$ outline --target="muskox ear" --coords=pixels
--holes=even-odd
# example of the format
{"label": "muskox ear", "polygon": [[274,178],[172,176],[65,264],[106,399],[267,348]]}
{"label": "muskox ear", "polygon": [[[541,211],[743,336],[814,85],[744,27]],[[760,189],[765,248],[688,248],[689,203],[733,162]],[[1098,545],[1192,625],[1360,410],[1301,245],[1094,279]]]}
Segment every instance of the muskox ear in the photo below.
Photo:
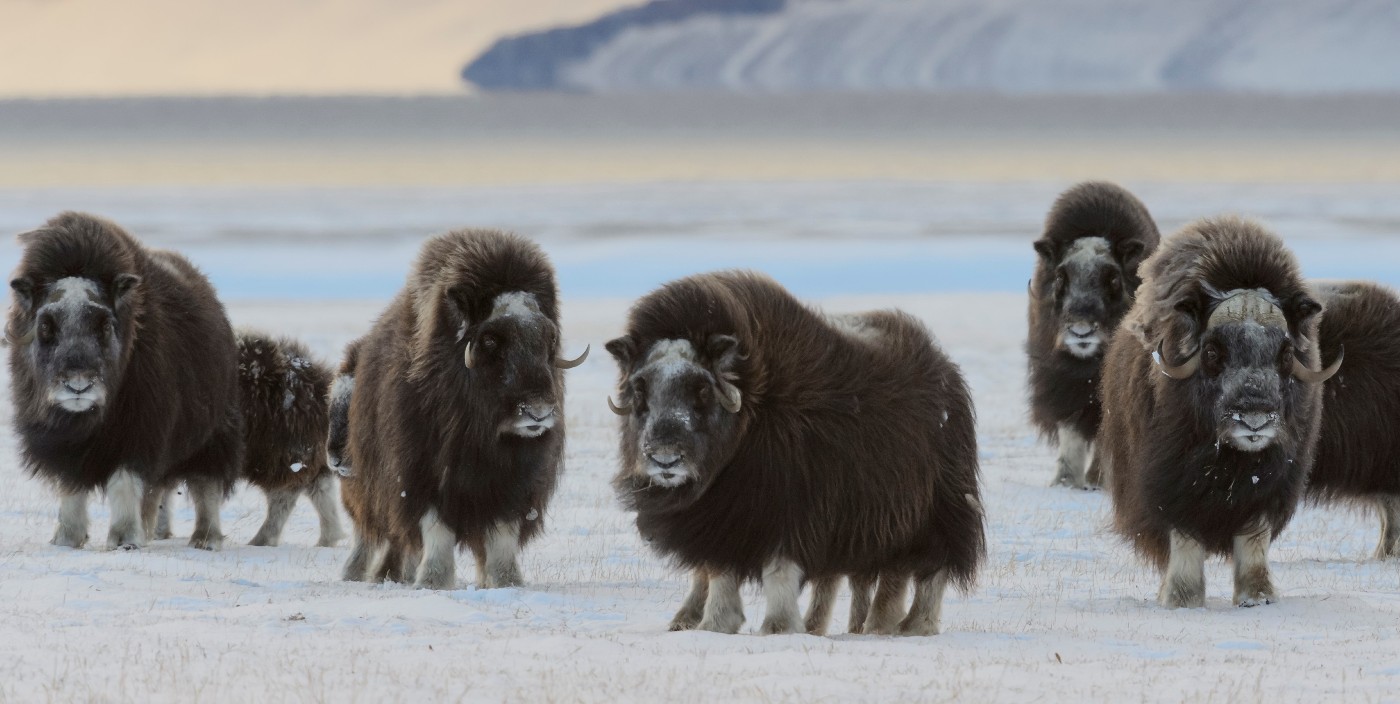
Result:
{"label": "muskox ear", "polygon": [[635,341],[630,335],[624,335],[606,343],[605,348],[618,362],[621,367],[625,369],[630,368],[632,362],[637,356],[637,346]]}
{"label": "muskox ear", "polygon": [[140,284],[142,278],[133,274],[119,274],[114,278],[112,286],[114,301],[120,301]]}
{"label": "muskox ear", "polygon": [[1054,263],[1058,255],[1058,247],[1054,241],[1048,238],[1043,238],[1034,242],[1033,246],[1041,258],[1048,263]]}
{"label": "muskox ear", "polygon": [[1312,321],[1323,309],[1320,303],[1305,293],[1298,293],[1282,302],[1282,308],[1289,325],[1289,332],[1295,339],[1295,346],[1301,349],[1307,349],[1308,343],[1307,335],[1310,331]]}
{"label": "muskox ear", "polygon": [[23,311],[30,312],[33,308],[33,282],[27,278],[22,277],[11,280],[10,285],[14,294],[14,299],[20,306]]}
{"label": "muskox ear", "polygon": [[708,340],[706,346],[706,353],[714,362],[715,368],[721,372],[732,371],[739,360],[743,358],[740,349],[739,340],[732,335],[714,334]]}
{"label": "muskox ear", "polygon": [[451,311],[457,319],[457,322],[470,326],[475,320],[486,317],[473,309],[473,299],[467,286],[455,286],[447,290],[446,297]]}
{"label": "muskox ear", "polygon": [[1145,250],[1145,245],[1140,241],[1131,239],[1118,242],[1114,247],[1115,253],[1119,262],[1127,268],[1139,262]]}

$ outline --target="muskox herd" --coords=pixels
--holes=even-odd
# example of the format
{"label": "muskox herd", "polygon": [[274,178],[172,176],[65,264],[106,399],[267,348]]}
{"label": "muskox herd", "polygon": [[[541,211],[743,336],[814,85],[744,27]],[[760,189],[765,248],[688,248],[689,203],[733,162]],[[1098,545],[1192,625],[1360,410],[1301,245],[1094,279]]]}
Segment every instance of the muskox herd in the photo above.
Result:
{"label": "muskox herd", "polygon": [[[457,584],[455,556],[465,546],[476,560],[478,588],[521,586],[520,551],[540,534],[565,461],[564,371],[582,364],[590,350],[565,357],[555,270],[536,243],[491,229],[453,231],[428,240],[400,292],[333,371],[295,340],[232,328],[210,282],[179,254],[147,248],[111,221],[66,212],[24,236],[7,328],[14,421],[25,467],[55,487],[60,503],[53,544],[79,548],[89,541],[88,497],[101,491],[111,508],[108,549],[133,549],[172,535],[171,504],[183,486],[196,512],[191,547],[221,548],[220,507],[240,479],[267,494],[267,516],[251,545],[275,546],[299,497],[306,494],[319,514],[321,547],[343,540],[335,493],[352,521],[353,543],[342,578],[449,590]],[[1305,281],[1283,241],[1255,222],[1234,218],[1202,219],[1163,241],[1144,203],[1112,183],[1084,183],[1060,196],[1047,219],[1029,286],[1028,383],[1032,422],[1060,449],[1053,484],[1111,489],[1116,530],[1163,574],[1159,603],[1174,608],[1204,604],[1204,560],[1213,553],[1234,559],[1236,605],[1275,601],[1267,552],[1302,500],[1364,502],[1382,517],[1377,558],[1400,556],[1400,433],[1400,298],[1374,283]],[[765,275],[730,271],[692,276],[662,286],[632,305],[623,334],[604,345],[619,369],[617,392],[605,402],[618,417],[621,465],[612,484],[645,542],[694,578],[670,628],[736,633],[745,621],[739,587],[759,583],[767,601],[761,633],[825,633],[843,577],[851,592],[851,633],[935,635],[946,588],[970,588],[986,550],[973,402],[962,373],[919,320],[895,309],[834,316],[803,303]],[[797,604],[805,584],[813,592],[805,615]]]}

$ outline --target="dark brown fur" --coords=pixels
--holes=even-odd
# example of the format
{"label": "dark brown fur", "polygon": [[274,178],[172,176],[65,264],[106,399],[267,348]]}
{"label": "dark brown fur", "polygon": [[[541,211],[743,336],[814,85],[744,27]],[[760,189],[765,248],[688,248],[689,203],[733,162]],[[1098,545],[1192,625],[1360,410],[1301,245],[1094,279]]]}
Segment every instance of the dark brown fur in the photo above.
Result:
{"label": "dark brown fur", "polygon": [[1256,225],[1231,217],[1195,222],[1170,239],[1141,267],[1144,279],[1134,307],[1112,338],[1104,369],[1104,420],[1096,445],[1109,461],[1116,529],[1144,557],[1163,569],[1170,555],[1169,532],[1174,528],[1200,542],[1210,552],[1229,554],[1233,538],[1254,521],[1263,520],[1274,538],[1288,524],[1300,499],[1316,445],[1321,411],[1319,386],[1291,380],[1284,387],[1284,425],[1280,441],[1260,453],[1244,453],[1218,445],[1201,375],[1184,381],[1169,378],[1154,367],[1150,354],[1161,340],[1172,360],[1189,355],[1209,313],[1202,300],[1204,284],[1219,290],[1265,288],[1281,301],[1300,360],[1315,370],[1318,364],[1317,345],[1304,342],[1316,339],[1317,307],[1300,275],[1294,258],[1278,238]]}
{"label": "dark brown fur", "polygon": [[[404,289],[389,305],[368,334],[349,348],[355,385],[350,404],[347,458],[353,470],[342,482],[342,496],[362,545],[391,545],[387,577],[406,578],[413,565],[401,563],[423,548],[419,521],[430,508],[481,561],[485,531],[498,521],[520,521],[520,545],[538,535],[561,468],[564,440],[562,372],[548,365],[559,353],[557,289],[552,266],[538,247],[518,235],[486,230],[462,230],[426,242]],[[539,382],[553,388],[560,414],[555,429],[536,439],[508,438],[497,431],[505,399],[487,391],[487,381],[463,364],[464,345],[489,315],[496,296],[516,291],[531,293],[554,328],[550,354]]]}
{"label": "dark brown fur", "polygon": [[[876,346],[855,341],[768,278],[739,271],[690,277],[668,284],[634,304],[623,343],[608,343],[615,356],[644,354],[658,340],[687,340],[700,351],[715,334],[737,336],[742,355],[732,370],[744,402],[730,429],[717,431],[702,479],[674,491],[650,487],[631,470],[638,463],[636,429],[623,420],[623,469],[614,482],[624,506],[637,512],[637,528],[660,552],[693,569],[718,569],[754,580],[769,560],[782,556],[797,563],[809,580],[849,574],[873,576],[884,570],[924,578],[946,568],[953,582],[965,589],[973,582],[984,548],[973,409],[969,393],[956,365],[943,354],[920,323],[903,312],[885,311],[865,315],[866,326],[883,340]],[[628,364],[622,361],[623,402],[632,403]]]}

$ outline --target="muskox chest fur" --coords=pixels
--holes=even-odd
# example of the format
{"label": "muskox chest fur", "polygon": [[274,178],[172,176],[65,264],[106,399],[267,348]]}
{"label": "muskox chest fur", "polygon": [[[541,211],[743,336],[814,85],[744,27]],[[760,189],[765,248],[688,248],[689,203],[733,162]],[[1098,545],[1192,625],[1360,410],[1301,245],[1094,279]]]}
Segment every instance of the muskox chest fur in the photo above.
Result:
{"label": "muskox chest fur", "polygon": [[25,251],[11,287],[16,291],[8,327],[15,422],[24,461],[32,473],[54,483],[63,497],[55,544],[78,547],[87,542],[87,493],[96,488],[106,492],[113,515],[108,547],[140,547],[151,537],[161,497],[178,482],[188,482],[196,506],[197,524],[191,545],[216,549],[221,543],[217,510],[237,475],[242,453],[242,419],[238,408],[237,363],[232,330],[208,280],[178,254],[147,249],[115,224],[87,215],[64,212],[38,230],[21,236]]}
{"label": "muskox chest fur", "polygon": [[[656,549],[682,565],[710,575],[711,602],[737,580],[762,579],[766,591],[799,575],[804,579],[888,575],[893,582],[911,579],[927,587],[906,632],[937,632],[926,617],[943,584],[970,585],[984,548],[972,407],[961,373],[914,318],[891,310],[834,319],[809,309],[768,278],[732,272],[692,277],[669,284],[633,306],[626,335],[608,344],[622,369],[623,465],[614,483],[625,506],[636,512],[638,530]],[[785,589],[771,596],[765,632],[794,629]],[[710,612],[723,607],[707,603],[702,628],[733,630],[738,624]]]}

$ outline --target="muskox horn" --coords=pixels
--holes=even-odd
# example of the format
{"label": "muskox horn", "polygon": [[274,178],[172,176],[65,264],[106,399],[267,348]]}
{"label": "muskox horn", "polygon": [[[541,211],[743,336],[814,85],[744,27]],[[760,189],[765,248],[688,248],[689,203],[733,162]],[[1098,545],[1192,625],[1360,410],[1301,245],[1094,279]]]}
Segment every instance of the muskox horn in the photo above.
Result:
{"label": "muskox horn", "polygon": [[464,356],[464,364],[467,369],[473,369],[475,364],[472,344],[469,340],[465,347]]}
{"label": "muskox horn", "polygon": [[582,364],[587,358],[591,349],[591,345],[588,345],[580,356],[572,360],[560,358],[555,361],[554,366],[559,369],[572,369]]}
{"label": "muskox horn", "polygon": [[1183,380],[1192,377],[1200,367],[1200,350],[1199,346],[1181,365],[1173,366],[1166,363],[1160,342],[1158,348],[1153,353],[1153,360],[1162,373],[1174,379]]}
{"label": "muskox horn", "polygon": [[725,410],[731,413],[738,413],[741,407],[742,397],[740,390],[737,387],[725,380],[721,379],[718,383],[719,393],[719,403]]}
{"label": "muskox horn", "polygon": [[1316,372],[1309,369],[1299,360],[1295,357],[1293,361],[1292,373],[1294,377],[1309,383],[1322,383],[1333,377],[1339,370],[1344,358],[1344,348],[1339,347],[1338,354],[1333,363],[1323,370]]}
{"label": "muskox horn", "polygon": [[617,407],[609,395],[607,398],[608,405],[611,411],[620,416],[628,416],[631,412],[631,406],[623,407]]}

